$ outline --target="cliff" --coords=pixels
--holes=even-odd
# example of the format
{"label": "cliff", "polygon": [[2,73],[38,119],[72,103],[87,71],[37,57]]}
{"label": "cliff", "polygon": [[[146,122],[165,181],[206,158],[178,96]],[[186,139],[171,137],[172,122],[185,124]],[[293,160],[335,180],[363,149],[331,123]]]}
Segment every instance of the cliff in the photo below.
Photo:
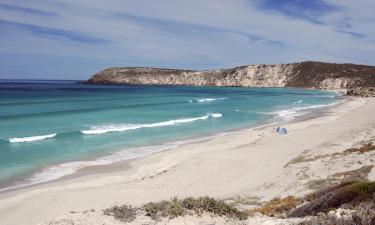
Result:
{"label": "cliff", "polygon": [[294,87],[309,88],[332,89],[343,89],[365,87],[375,87],[375,66],[370,66],[350,64],[337,64],[307,61],[299,63],[266,65],[250,65],[229,69],[199,71],[138,67],[116,67],[106,69],[96,74],[89,79],[86,83],[93,84],[118,84],[141,85],[183,85],[206,86],[232,86],[255,87]]}

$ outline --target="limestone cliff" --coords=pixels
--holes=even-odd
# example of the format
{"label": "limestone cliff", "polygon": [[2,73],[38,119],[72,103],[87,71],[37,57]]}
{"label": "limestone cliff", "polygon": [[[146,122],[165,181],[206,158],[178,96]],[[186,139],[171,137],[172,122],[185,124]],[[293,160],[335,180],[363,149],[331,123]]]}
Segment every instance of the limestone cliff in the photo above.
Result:
{"label": "limestone cliff", "polygon": [[138,67],[117,67],[105,69],[91,77],[87,82],[91,84],[118,84],[141,85],[183,85],[206,86],[233,86],[256,87],[297,87],[310,88],[333,89],[364,87],[375,87],[375,66],[370,66],[350,64],[334,64],[308,61],[299,63],[267,65],[250,65],[229,69],[199,71]]}

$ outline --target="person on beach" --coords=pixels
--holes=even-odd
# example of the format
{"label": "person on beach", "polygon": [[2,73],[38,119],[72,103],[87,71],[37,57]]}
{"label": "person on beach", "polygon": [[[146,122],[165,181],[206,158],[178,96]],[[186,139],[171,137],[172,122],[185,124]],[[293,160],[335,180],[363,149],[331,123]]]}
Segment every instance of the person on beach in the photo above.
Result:
{"label": "person on beach", "polygon": [[277,133],[282,134],[287,134],[287,129],[285,128],[280,128],[279,124],[278,126],[275,130]]}

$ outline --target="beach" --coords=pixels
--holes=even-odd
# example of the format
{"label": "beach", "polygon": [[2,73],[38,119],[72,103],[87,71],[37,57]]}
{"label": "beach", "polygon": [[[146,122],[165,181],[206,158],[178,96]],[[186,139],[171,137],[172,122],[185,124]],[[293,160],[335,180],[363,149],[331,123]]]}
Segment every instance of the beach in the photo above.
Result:
{"label": "beach", "polygon": [[19,81],[0,83],[0,93],[4,96],[0,101],[0,126],[2,130],[0,135],[0,191],[52,181],[70,175],[87,166],[108,165],[117,162],[145,156],[157,152],[177,147],[183,144],[208,138],[228,132],[257,126],[272,122],[280,122],[291,119],[299,115],[335,104],[341,99],[341,95],[325,91],[290,88],[250,88],[161,86],[157,87],[143,86],[86,85],[72,81],[40,83]]}
{"label": "beach", "polygon": [[0,225],[339,225],[375,225],[375,28],[375,1],[341,1],[337,0],[299,1],[244,0],[226,1],[82,1],[50,1],[2,0],[0,7]]}
{"label": "beach", "polygon": [[[176,148],[135,159],[119,162],[104,166],[87,167],[70,176],[52,182],[6,191],[0,193],[0,224],[6,225],[39,224],[63,224],[57,221],[76,221],[71,224],[117,224],[113,219],[102,214],[102,210],[115,205],[128,204],[139,206],[148,202],[169,199],[173,197],[202,196],[209,196],[221,199],[230,199],[239,196],[246,196],[259,202],[263,202],[279,196],[284,197],[290,195],[301,196],[315,190],[314,181],[320,181],[346,171],[351,171],[374,164],[373,160],[365,154],[340,157],[331,157],[332,153],[337,153],[375,138],[375,98],[346,98],[342,103],[308,114],[303,115],[281,125],[289,130],[287,136],[274,133],[274,124],[248,129],[244,129],[195,142],[181,145]],[[194,218],[178,219],[183,224],[194,224]],[[375,180],[375,170],[370,170],[366,175],[369,180]],[[211,220],[205,217],[201,220]]]}

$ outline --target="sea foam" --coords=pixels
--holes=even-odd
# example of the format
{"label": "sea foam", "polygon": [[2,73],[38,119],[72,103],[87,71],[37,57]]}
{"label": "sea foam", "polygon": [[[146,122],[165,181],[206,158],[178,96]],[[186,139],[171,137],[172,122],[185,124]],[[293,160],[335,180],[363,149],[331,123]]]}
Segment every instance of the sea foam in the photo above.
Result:
{"label": "sea foam", "polygon": [[256,114],[267,115],[274,115],[274,119],[280,120],[283,121],[288,121],[295,118],[295,117],[300,116],[307,113],[311,112],[311,110],[316,109],[324,108],[339,104],[342,101],[339,101],[328,104],[324,104],[314,105],[299,107],[295,107],[288,109],[270,112],[260,112]]}
{"label": "sea foam", "polygon": [[221,100],[225,100],[228,98],[204,98],[200,99],[194,100],[189,100],[190,104],[192,102],[198,102],[202,103],[205,102],[209,102]]}
{"label": "sea foam", "polygon": [[31,177],[22,182],[18,182],[14,185],[0,189],[0,192],[3,191],[12,189],[17,188],[29,186],[35,184],[42,183],[55,180],[75,173],[79,170],[86,167],[95,166],[99,166],[108,165],[120,161],[143,157],[154,153],[176,148],[184,144],[206,140],[215,137],[220,137],[228,134],[223,132],[210,136],[180,141],[171,142],[159,145],[139,147],[124,149],[105,156],[100,157],[93,160],[85,161],[78,161],[68,162],[49,167],[33,174]]}
{"label": "sea foam", "polygon": [[14,143],[31,142],[38,141],[51,138],[55,137],[58,134],[54,133],[53,134],[43,135],[38,136],[34,136],[18,138],[10,138],[9,141],[10,143]]}
{"label": "sea foam", "polygon": [[212,117],[217,118],[223,117],[222,116],[222,114],[220,113],[213,113],[209,115]]}
{"label": "sea foam", "polygon": [[339,101],[332,103],[328,104],[324,104],[316,105],[301,107],[295,107],[290,109],[278,111],[271,113],[272,114],[276,114],[276,118],[279,118],[283,120],[290,120],[295,118],[296,117],[304,114],[310,112],[310,110],[315,109],[323,108],[335,105],[341,103]]}
{"label": "sea foam", "polygon": [[114,124],[99,126],[94,126],[87,130],[82,130],[81,133],[89,135],[99,134],[103,134],[111,132],[120,132],[144,128],[150,128],[157,127],[170,126],[178,124],[188,123],[201,120],[205,120],[211,117],[216,118],[222,117],[222,114],[218,113],[211,113],[200,117],[184,118],[159,122],[147,124]]}
{"label": "sea foam", "polygon": [[173,143],[169,143],[161,145],[153,146],[148,146],[135,148],[125,149],[106,156],[100,157],[94,160],[88,161],[78,161],[68,162],[56,165],[45,169],[39,172],[35,173],[29,178],[22,182],[18,182],[14,185],[0,189],[0,191],[3,191],[21,187],[25,187],[31,185],[56,180],[65,176],[73,174],[79,170],[86,167],[93,166],[97,166],[108,165],[119,161],[132,159],[148,155],[157,152],[177,147],[181,144],[178,142]]}

